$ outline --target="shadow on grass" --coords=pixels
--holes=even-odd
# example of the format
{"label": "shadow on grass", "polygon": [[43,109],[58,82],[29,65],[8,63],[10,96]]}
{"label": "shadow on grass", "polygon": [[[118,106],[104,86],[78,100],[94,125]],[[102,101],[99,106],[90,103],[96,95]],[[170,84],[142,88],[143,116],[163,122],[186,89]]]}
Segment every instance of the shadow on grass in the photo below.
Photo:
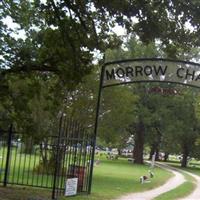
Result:
{"label": "shadow on grass", "polygon": [[0,186],[0,200],[50,200],[51,198],[51,192],[50,190],[46,190],[37,188],[19,187],[15,186],[14,187],[10,186],[6,187]]}
{"label": "shadow on grass", "polygon": [[[151,189],[163,184],[171,177],[170,173],[162,169],[156,168],[154,172],[155,172],[155,178],[152,179],[150,184],[141,184],[139,180],[140,176],[148,174],[149,166],[147,165],[138,165],[130,163],[126,160],[121,159],[113,161],[105,160],[102,159],[99,165],[94,168],[94,174],[92,190],[92,195],[75,196],[77,197],[61,198],[67,200],[86,200],[84,199],[93,200],[109,200],[118,197],[127,193],[136,192],[147,190]],[[18,187],[14,186],[6,188],[0,187],[0,200],[49,200],[51,197],[51,190],[47,190],[36,188]]]}

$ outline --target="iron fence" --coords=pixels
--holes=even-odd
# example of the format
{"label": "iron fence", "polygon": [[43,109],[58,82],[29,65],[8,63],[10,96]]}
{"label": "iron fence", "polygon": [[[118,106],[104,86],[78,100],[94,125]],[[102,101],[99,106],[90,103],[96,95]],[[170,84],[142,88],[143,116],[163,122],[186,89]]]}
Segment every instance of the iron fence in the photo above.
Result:
{"label": "iron fence", "polygon": [[7,131],[0,128],[0,183],[5,186],[8,184],[17,185],[21,185],[51,189],[52,189],[52,199],[57,199],[60,195],[64,195],[66,180],[69,178],[78,178],[77,193],[88,193],[90,189],[89,187],[91,180],[92,158],[93,144],[93,140],[91,137],[81,125],[75,121],[70,119],[62,118],[60,122],[59,133],[58,135],[45,136],[39,139],[32,136],[14,131],[12,124]]}

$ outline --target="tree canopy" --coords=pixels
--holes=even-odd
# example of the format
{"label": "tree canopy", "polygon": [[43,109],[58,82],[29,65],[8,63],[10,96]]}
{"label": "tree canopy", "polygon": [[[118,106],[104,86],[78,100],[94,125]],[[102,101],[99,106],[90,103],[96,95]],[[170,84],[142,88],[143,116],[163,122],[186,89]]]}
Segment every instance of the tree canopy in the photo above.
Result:
{"label": "tree canopy", "polygon": [[[48,0],[45,1],[37,0],[30,1],[26,0],[2,0],[0,6],[0,21],[1,25],[0,32],[0,38],[1,48],[0,52],[1,58],[0,67],[1,71],[6,69],[6,72],[21,72],[38,71],[53,72],[63,78],[69,85],[77,84],[85,74],[89,73],[95,56],[94,52],[99,51],[102,53],[108,48],[115,47],[120,44],[120,40],[114,32],[112,28],[118,25],[123,27],[127,30],[127,34],[129,33],[138,35],[143,42],[148,43],[159,39],[171,57],[176,57],[178,46],[187,49],[193,46],[199,46],[200,42],[199,37],[199,28],[200,24],[199,15],[200,2],[195,0],[189,1],[168,1],[164,0],[156,1],[143,1],[139,0],[127,1],[118,1],[112,0],[108,1],[102,0],[91,0],[87,1],[75,0],[58,0],[60,1]],[[11,21],[15,24],[15,28],[9,27],[6,21]],[[23,37],[20,37],[19,33],[23,33]],[[192,27],[190,30],[188,24]]]}
{"label": "tree canopy", "polygon": [[[26,130],[30,130],[41,135],[46,134],[53,119],[60,111],[66,112],[82,121],[88,127],[92,127],[92,121],[94,117],[99,67],[102,62],[114,59],[144,57],[164,57],[190,60],[198,57],[200,44],[199,32],[200,26],[199,12],[200,8],[200,2],[196,0],[175,1],[169,0],[133,0],[129,1],[109,0],[31,0],[1,0],[0,5],[0,96],[1,101],[0,108],[1,118],[8,118],[14,120]],[[144,142],[150,146],[156,145],[162,141],[162,149],[168,151],[172,135],[176,131],[178,135],[183,135],[187,137],[190,131],[194,137],[190,144],[199,144],[197,128],[192,122],[198,122],[198,100],[184,107],[183,103],[188,94],[182,94],[183,97],[165,98],[155,95],[146,93],[151,86],[147,85],[139,87],[120,88],[118,93],[115,89],[105,92],[103,99],[103,110],[101,114],[102,126],[100,130],[104,139],[108,144],[111,140],[116,146],[124,139],[122,135],[129,137],[133,133],[138,136],[136,132],[143,134],[142,149]],[[120,46],[125,41],[124,37],[119,37],[114,29],[117,25],[125,29],[128,42]],[[168,112],[168,100],[175,103],[180,102],[181,106]],[[175,114],[178,108],[182,109],[188,121]],[[170,115],[173,115],[172,122],[177,122],[178,126],[170,125]],[[106,133],[111,122],[114,126],[110,131],[110,136]],[[161,118],[169,119],[165,125],[161,122]],[[173,149],[173,152],[182,151],[179,149]],[[125,121],[126,127],[120,127]],[[44,124],[40,121],[45,117]],[[117,118],[120,112],[122,118]],[[133,129],[128,132],[127,127]],[[184,147],[183,142],[178,145]],[[194,97],[189,94],[189,99]]]}

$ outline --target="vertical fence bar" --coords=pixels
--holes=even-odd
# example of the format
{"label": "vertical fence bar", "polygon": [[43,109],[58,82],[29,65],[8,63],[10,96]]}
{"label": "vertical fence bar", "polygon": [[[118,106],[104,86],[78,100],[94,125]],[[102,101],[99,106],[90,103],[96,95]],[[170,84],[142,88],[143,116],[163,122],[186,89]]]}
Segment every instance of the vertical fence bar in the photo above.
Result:
{"label": "vertical fence bar", "polygon": [[[19,142],[18,138],[13,130],[12,124],[5,132],[7,133],[4,144],[3,152],[5,151],[4,161],[0,165],[3,166],[5,173],[2,174],[2,182],[5,187],[7,184],[24,185],[30,186],[52,188],[52,199],[56,199],[63,194],[64,196],[65,184],[65,179],[67,178],[78,177],[78,193],[88,192],[88,187],[90,171],[91,167],[87,165],[91,163],[91,154],[93,149],[91,145],[89,152],[87,149],[87,145],[91,144],[89,137],[84,128],[76,121],[70,118],[71,119],[64,118],[62,114],[59,123],[58,135],[46,140],[51,143],[43,147],[46,150],[50,149],[55,155],[55,166],[53,175],[49,175],[47,166],[47,174],[43,171],[40,172],[40,168],[35,166],[39,163],[38,148],[39,143],[34,150],[33,155],[28,155],[23,153],[22,145],[25,145],[26,141]],[[48,180],[51,176],[51,183],[49,184]],[[42,144],[40,144],[40,148],[42,148]],[[13,157],[12,162],[11,157]],[[33,141],[30,142],[33,144]]]}
{"label": "vertical fence bar", "polygon": [[103,83],[104,73],[105,69],[105,65],[103,65],[101,71],[99,87],[97,103],[96,108],[95,124],[94,129],[94,135],[92,137],[92,141],[91,145],[93,149],[92,150],[91,162],[90,169],[89,181],[88,188],[88,194],[92,193],[91,192],[92,182],[93,175],[93,171],[95,155],[96,140],[97,136],[98,126],[99,115],[100,109],[101,96]]}
{"label": "vertical fence bar", "polygon": [[56,160],[55,167],[53,184],[52,194],[52,198],[53,200],[56,199],[56,190],[57,176],[60,165],[59,167],[59,161],[60,155],[59,157],[60,149],[60,144],[61,136],[62,128],[63,114],[60,119],[59,126],[59,134],[57,138],[56,149]]}
{"label": "vertical fence bar", "polygon": [[11,123],[9,130],[9,133],[7,143],[7,152],[6,163],[5,170],[4,183],[4,187],[8,186],[7,185],[8,179],[9,167],[10,161],[11,145],[12,135],[12,131],[13,127]]}
{"label": "vertical fence bar", "polygon": [[67,118],[65,118],[64,123],[63,129],[62,140],[62,153],[61,168],[60,188],[60,194],[59,194],[60,196],[62,192],[64,195],[65,187],[66,171],[64,170],[66,170],[65,166],[66,152],[66,139],[67,123]]}
{"label": "vertical fence bar", "polygon": [[[17,173],[16,180],[16,184],[20,184],[21,170],[22,158],[23,154],[22,156],[23,150],[23,146],[21,146],[19,153],[19,158],[16,160],[19,160],[19,162],[17,166],[17,170],[18,168]],[[21,145],[24,145],[22,142]]]}
{"label": "vertical fence bar", "polygon": [[18,141],[17,144],[17,146],[15,150],[15,151],[16,152],[12,153],[12,157],[14,153],[14,160],[12,161],[14,162],[13,166],[12,175],[12,183],[16,182],[15,181],[15,176],[16,164],[17,160],[16,162],[17,158],[18,145]]}
{"label": "vertical fence bar", "polygon": [[[6,143],[6,139],[4,134],[2,137],[2,147],[3,147],[2,151],[2,155],[0,169],[4,169],[5,167],[5,166],[4,162],[5,164],[4,160],[6,160],[3,158],[6,158],[6,153],[5,148],[7,144]],[[0,180],[3,184],[4,180],[4,176],[3,173],[0,173]],[[8,131],[5,132],[8,133]],[[4,131],[3,133],[5,133]]]}

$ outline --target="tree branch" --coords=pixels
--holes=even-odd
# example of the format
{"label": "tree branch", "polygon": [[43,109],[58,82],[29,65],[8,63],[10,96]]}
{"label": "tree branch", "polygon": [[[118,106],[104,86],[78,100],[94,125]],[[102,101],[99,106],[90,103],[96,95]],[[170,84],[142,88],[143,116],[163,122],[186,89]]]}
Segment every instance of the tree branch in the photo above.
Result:
{"label": "tree branch", "polygon": [[60,72],[58,69],[50,67],[51,66],[43,65],[44,66],[38,65],[30,65],[32,66],[22,65],[24,66],[13,68],[12,68],[0,71],[0,73],[3,77],[4,76],[8,74],[15,73],[22,73],[22,72],[26,73],[35,71],[42,72],[51,72],[57,74],[61,73]]}

